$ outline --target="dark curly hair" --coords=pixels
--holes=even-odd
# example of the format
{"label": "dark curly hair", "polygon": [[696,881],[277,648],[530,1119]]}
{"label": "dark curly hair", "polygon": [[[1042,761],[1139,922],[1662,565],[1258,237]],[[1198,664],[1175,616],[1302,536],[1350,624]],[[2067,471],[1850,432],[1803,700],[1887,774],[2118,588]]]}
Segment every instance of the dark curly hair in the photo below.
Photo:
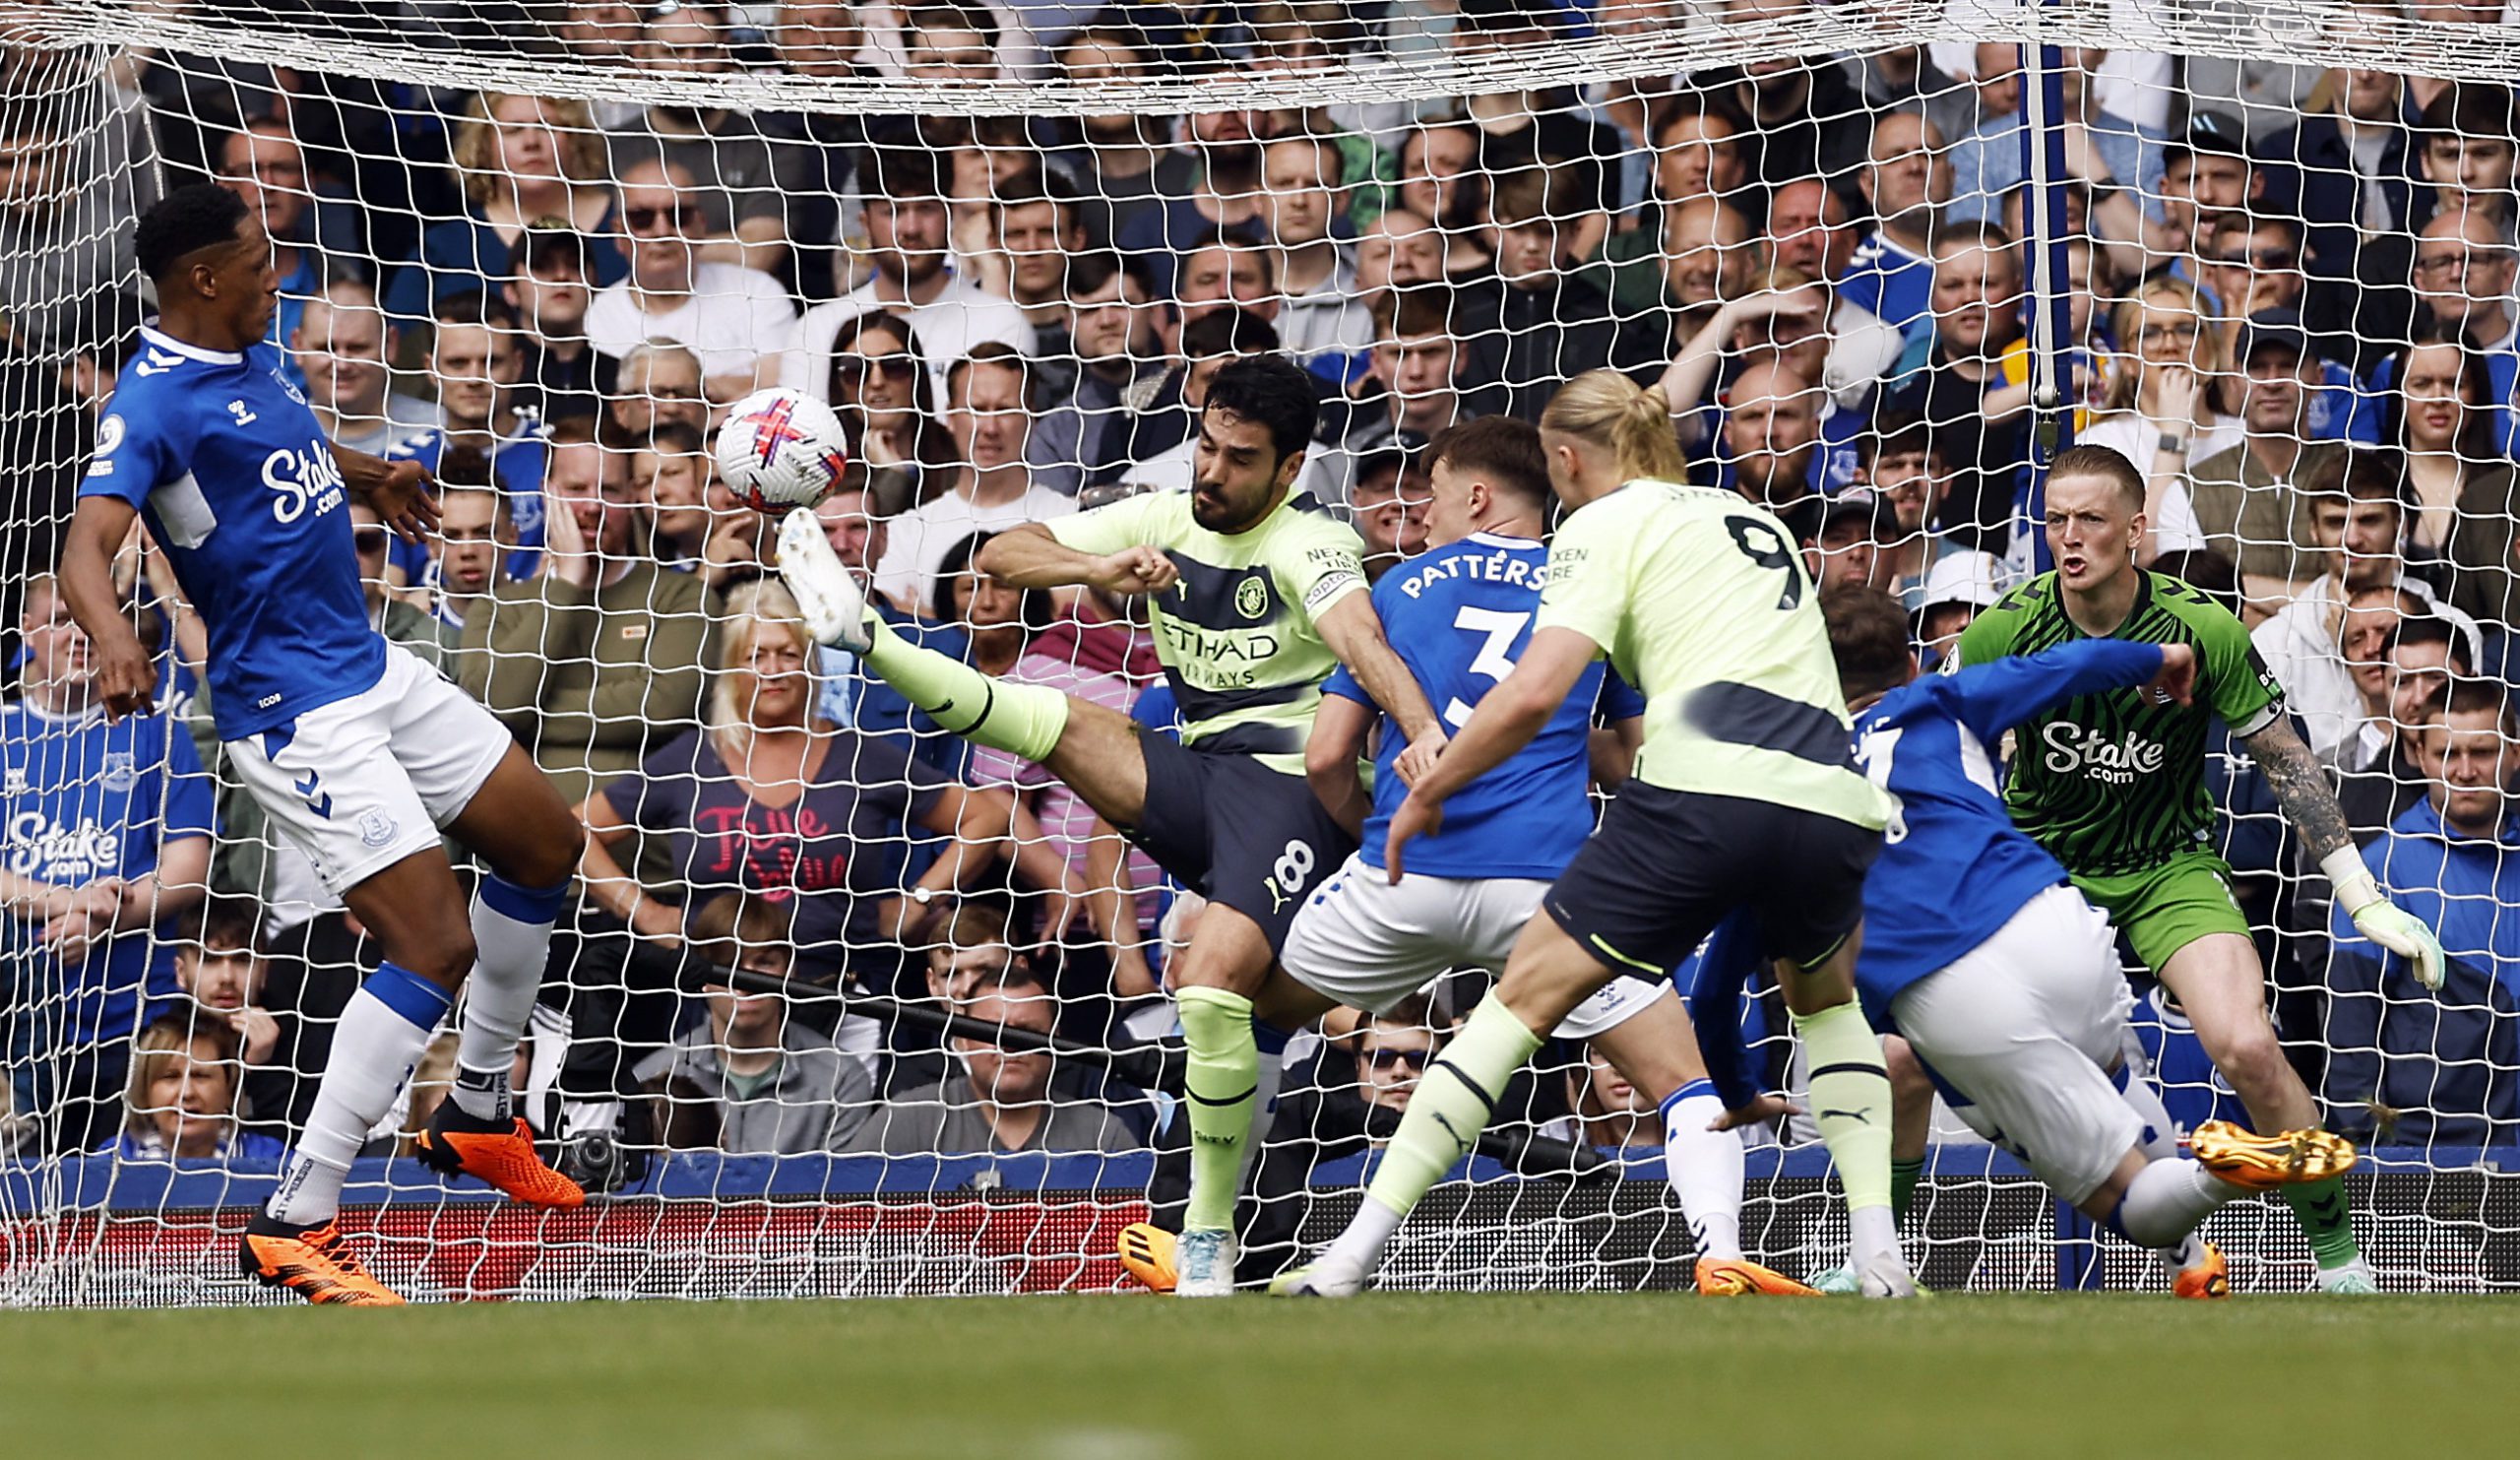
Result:
{"label": "dark curly hair", "polygon": [[1316,429],[1319,394],[1313,375],[1281,354],[1259,354],[1242,357],[1222,368],[1210,385],[1204,403],[1205,409],[1221,410],[1267,426],[1274,448],[1281,460],[1308,446]]}
{"label": "dark curly hair", "polygon": [[249,210],[241,196],[224,184],[207,182],[184,185],[166,194],[140,218],[135,236],[136,259],[145,277],[162,285],[181,259],[200,249],[234,241]]}

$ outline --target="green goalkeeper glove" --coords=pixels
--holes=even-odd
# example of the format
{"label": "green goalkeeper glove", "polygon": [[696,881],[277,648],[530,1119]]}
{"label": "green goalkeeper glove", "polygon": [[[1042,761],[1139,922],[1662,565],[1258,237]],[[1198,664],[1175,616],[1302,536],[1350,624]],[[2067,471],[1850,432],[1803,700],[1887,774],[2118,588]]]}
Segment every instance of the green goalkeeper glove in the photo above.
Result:
{"label": "green goalkeeper glove", "polygon": [[2321,865],[2359,932],[2380,946],[2410,962],[2418,982],[2429,991],[2441,988],[2445,975],[2445,956],[2433,930],[2381,894],[2359,850],[2349,845],[2323,857]]}

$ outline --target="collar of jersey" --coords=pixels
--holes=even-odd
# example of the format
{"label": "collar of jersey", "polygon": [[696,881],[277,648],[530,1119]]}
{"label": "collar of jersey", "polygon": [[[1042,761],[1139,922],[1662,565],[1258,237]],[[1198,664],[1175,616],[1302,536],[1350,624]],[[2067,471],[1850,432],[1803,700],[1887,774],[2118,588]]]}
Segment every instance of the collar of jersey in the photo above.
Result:
{"label": "collar of jersey", "polygon": [[164,334],[153,325],[142,325],[141,334],[146,341],[163,350],[203,362],[219,364],[234,364],[242,362],[244,355],[240,352],[217,351],[182,342]]}
{"label": "collar of jersey", "polygon": [[1538,540],[1520,538],[1481,531],[1472,534],[1467,540],[1497,547],[1516,548],[1540,545]]}

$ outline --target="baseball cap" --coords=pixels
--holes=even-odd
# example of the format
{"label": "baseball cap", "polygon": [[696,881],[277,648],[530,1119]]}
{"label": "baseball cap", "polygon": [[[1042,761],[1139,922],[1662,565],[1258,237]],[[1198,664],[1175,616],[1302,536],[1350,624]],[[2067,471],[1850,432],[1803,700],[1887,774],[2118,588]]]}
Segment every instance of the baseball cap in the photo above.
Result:
{"label": "baseball cap", "polygon": [[1866,535],[1876,540],[1885,540],[1896,535],[1897,528],[1895,511],[1886,499],[1867,487],[1851,487],[1829,499],[1823,512],[1818,536],[1824,540],[1835,530],[1846,524],[1861,522]]}
{"label": "baseball cap", "polygon": [[1960,603],[1983,609],[1993,605],[2002,598],[2004,570],[1993,554],[1983,551],[1952,552],[1936,560],[1927,572],[1919,606],[1920,613],[1944,604]]}
{"label": "baseball cap", "polygon": [[2238,364],[2243,369],[2265,349],[2281,349],[2300,359],[2311,358],[2311,345],[2298,311],[2278,308],[2263,311],[2244,320],[2239,333]]}
{"label": "baseball cap", "polygon": [[2200,152],[2244,158],[2248,156],[2247,135],[2241,123],[2227,113],[2209,110],[2192,113],[2183,136],[2171,142],[2164,150],[2165,165],[2171,165],[2187,157]]}

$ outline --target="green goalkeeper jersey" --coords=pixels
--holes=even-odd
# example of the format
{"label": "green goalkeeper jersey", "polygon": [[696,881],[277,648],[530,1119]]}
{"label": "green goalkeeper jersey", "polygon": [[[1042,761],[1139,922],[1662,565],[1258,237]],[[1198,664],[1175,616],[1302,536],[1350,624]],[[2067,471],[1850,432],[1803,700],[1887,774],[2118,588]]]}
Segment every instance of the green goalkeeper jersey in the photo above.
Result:
{"label": "green goalkeeper jersey", "polygon": [[[2281,686],[2256,653],[2246,629],[2236,616],[2179,580],[2140,569],[2140,585],[2127,618],[2110,637],[2132,642],[2190,645],[2199,661],[2194,697],[2188,706],[2149,704],[2137,688],[2120,689],[2070,699],[2017,727],[2006,790],[2006,805],[2016,823],[2078,876],[2110,876],[2147,867],[2206,842],[2215,805],[2202,776],[2209,721],[2218,715],[2238,738],[2255,733],[2284,715]],[[1961,665],[1972,666],[2089,638],[2067,615],[2056,574],[2050,571],[2012,591],[1966,629],[1955,652]]]}

